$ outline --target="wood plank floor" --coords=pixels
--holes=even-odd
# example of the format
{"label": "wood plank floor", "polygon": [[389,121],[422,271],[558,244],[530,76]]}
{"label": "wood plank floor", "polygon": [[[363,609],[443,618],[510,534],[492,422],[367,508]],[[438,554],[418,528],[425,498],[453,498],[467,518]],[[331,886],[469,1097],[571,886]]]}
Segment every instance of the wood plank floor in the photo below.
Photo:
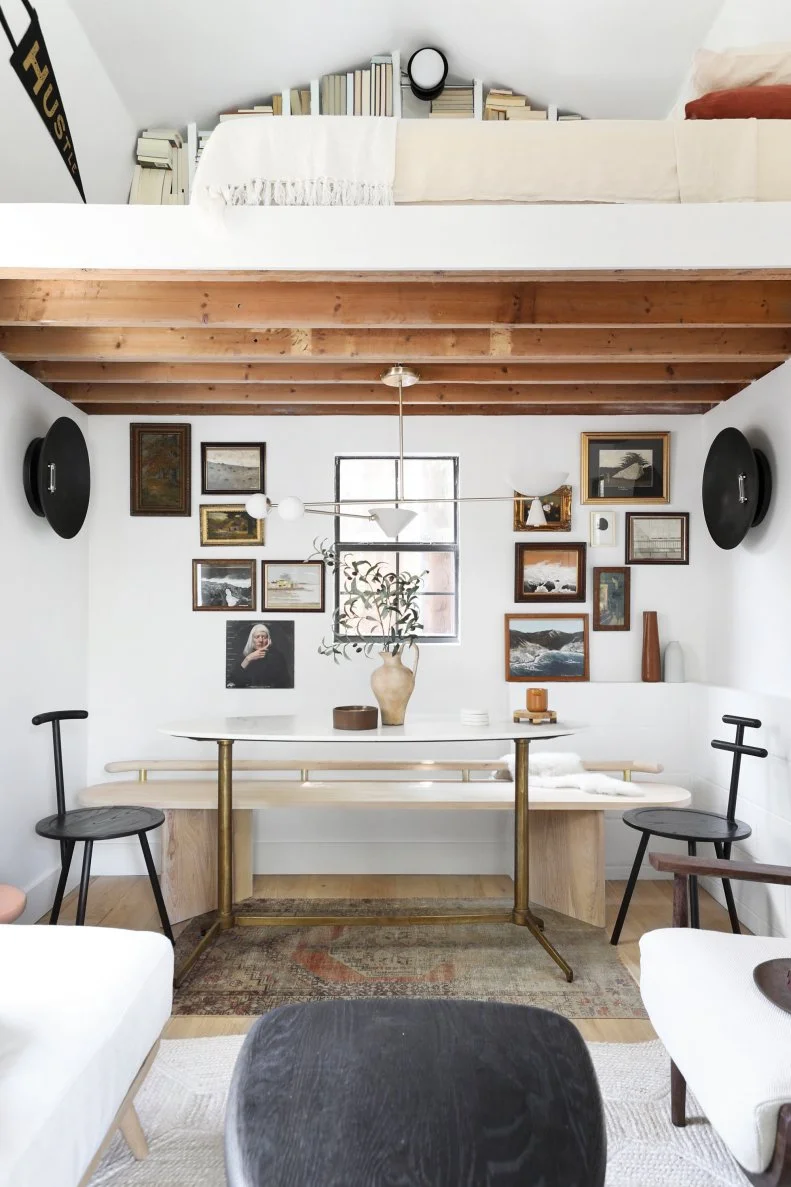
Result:
{"label": "wood plank floor", "polygon": [[[297,875],[279,876],[257,875],[254,879],[254,895],[267,898],[494,898],[511,896],[514,887],[509,876],[413,875]],[[147,878],[136,876],[114,877],[99,876],[91,880],[86,920],[89,925],[159,931],[159,922]],[[639,937],[648,930],[670,925],[672,906],[672,881],[647,880],[638,883],[618,948],[619,958],[639,982]],[[244,1033],[255,1019],[235,1016],[223,1017],[180,1016],[172,1019],[165,1031],[165,1038],[187,1038]],[[576,1024],[587,1041],[636,1042],[656,1037],[649,1021],[626,1019],[576,1020]],[[700,914],[702,928],[729,931],[727,912],[707,893],[701,890]],[[608,937],[626,884],[621,881],[607,882],[607,919]],[[73,923],[76,911],[76,891],[64,901],[60,922]],[[173,929],[178,934],[185,925],[181,924]]]}

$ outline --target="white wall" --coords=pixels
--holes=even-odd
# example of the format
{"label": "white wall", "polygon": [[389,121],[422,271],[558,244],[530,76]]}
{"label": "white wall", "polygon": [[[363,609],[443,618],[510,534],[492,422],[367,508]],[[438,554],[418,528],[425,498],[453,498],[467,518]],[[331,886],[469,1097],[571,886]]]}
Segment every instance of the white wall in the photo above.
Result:
{"label": "white wall", "polygon": [[[200,498],[200,440],[265,440],[269,490],[274,499],[290,492],[309,498],[331,498],[335,453],[391,451],[397,443],[393,418],[199,418],[193,422],[193,515],[189,518],[133,518],[128,513],[129,419],[97,416],[88,422],[95,469],[95,496],[91,526],[90,781],[100,780],[107,760],[204,752],[195,744],[178,743],[156,731],[165,722],[202,715],[287,712],[300,708],[329,712],[333,704],[369,699],[370,660],[335,666],[315,650],[329,627],[329,615],[296,615],[296,686],[293,692],[224,689],[225,615],[191,611],[191,560],[215,552],[199,548],[198,509]],[[690,772],[686,729],[697,687],[640,685],[641,610],[658,609],[662,639],[677,638],[684,649],[690,681],[703,678],[703,615],[695,557],[703,532],[696,497],[700,429],[697,418],[669,417],[661,425],[672,430],[672,507],[691,511],[691,566],[632,569],[632,631],[621,634],[591,633],[591,685],[553,687],[553,698],[563,715],[590,725],[573,743],[588,757],[642,757],[667,763],[668,771],[685,782]],[[256,866],[272,871],[481,872],[511,868],[508,822],[504,814],[378,813],[309,810],[260,814]],[[455,713],[463,705],[484,705],[496,716],[523,702],[524,686],[504,683],[504,613],[522,608],[513,604],[514,542],[539,537],[512,533],[512,504],[471,503],[461,508],[461,643],[424,646],[411,714]],[[588,541],[589,508],[578,506],[580,428],[657,428],[648,418],[526,418],[418,418],[406,424],[406,451],[459,453],[461,494],[508,493],[503,471],[516,454],[568,468],[575,498],[572,532],[554,538]],[[266,548],[229,550],[231,555],[294,559],[310,555],[313,539],[329,530],[323,520],[307,518],[289,526],[275,516],[268,522]],[[635,841],[618,822],[609,854],[613,874],[630,865]],[[623,564],[624,514],[619,508],[617,546],[589,550],[588,565]],[[126,852],[104,845],[96,856],[97,871],[128,869]]]}
{"label": "white wall", "polygon": [[[87,202],[126,202],[132,177],[137,128],[73,12],[67,0],[38,0],[36,7],[70,127]],[[79,203],[81,199],[59,151],[8,60],[12,49],[0,30],[0,110],[3,122],[0,132],[0,202]],[[20,0],[3,3],[3,10],[17,40],[29,24]]]}
{"label": "white wall", "polygon": [[[88,534],[86,528],[73,540],[62,540],[29,509],[22,486],[22,458],[31,439],[45,434],[56,417],[68,415],[84,428],[86,417],[0,357],[0,498],[3,508],[3,530],[6,577],[0,584],[4,628],[0,636],[0,718],[3,727],[0,736],[0,880],[22,887],[30,897],[25,919],[36,920],[50,905],[59,869],[59,846],[34,834],[35,821],[56,811],[50,726],[32,727],[32,715],[54,709],[87,707]],[[63,725],[65,778],[70,800],[74,789],[84,785],[87,747],[87,723],[75,722]]]}

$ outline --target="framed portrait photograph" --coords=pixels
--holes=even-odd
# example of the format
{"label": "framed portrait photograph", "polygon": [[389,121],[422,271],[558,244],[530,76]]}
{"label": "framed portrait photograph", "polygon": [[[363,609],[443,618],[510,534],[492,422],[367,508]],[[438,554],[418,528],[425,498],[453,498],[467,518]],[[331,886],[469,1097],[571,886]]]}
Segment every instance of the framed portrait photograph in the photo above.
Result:
{"label": "framed portrait photograph", "polygon": [[685,565],[689,563],[689,513],[626,513],[626,535],[625,564],[678,564]]}
{"label": "framed portrait photograph", "polygon": [[593,567],[593,631],[630,631],[630,569],[626,567]]}
{"label": "framed portrait photograph", "polygon": [[592,547],[614,546],[616,542],[616,512],[602,509],[590,512],[590,543]]}
{"label": "framed portrait photograph", "polygon": [[226,611],[256,610],[256,562],[252,560],[212,560],[195,559],[192,563],[192,586],[193,610]]}
{"label": "framed portrait photograph", "polygon": [[263,560],[262,565],[262,607],[263,611],[322,612],[325,607],[325,567],[322,561],[273,561]]}
{"label": "framed portrait photograph", "polygon": [[190,516],[191,428],[190,424],[161,424],[131,423],[130,428],[130,514],[134,516]]}
{"label": "framed portrait photograph", "polygon": [[588,614],[526,614],[505,615],[505,679],[510,682],[545,681],[589,681]]}
{"label": "framed portrait photograph", "polygon": [[520,497],[515,492],[513,531],[542,532],[571,531],[572,490],[570,485],[564,485],[549,494],[540,497],[540,501],[546,520],[546,524],[534,525],[527,522],[532,500]]}
{"label": "framed portrait photograph", "polygon": [[294,689],[294,621],[265,621],[249,620],[226,622],[226,688]]}
{"label": "framed portrait photograph", "polygon": [[210,443],[202,442],[201,450],[202,493],[225,495],[258,493],[265,491],[265,443]]}
{"label": "framed portrait photograph", "polygon": [[255,520],[245,512],[244,504],[221,504],[217,505],[204,504],[200,505],[200,544],[206,546],[228,546],[263,545],[265,541],[265,520]]}
{"label": "framed portrait photograph", "polygon": [[586,545],[582,543],[520,543],[515,544],[515,590],[514,601],[519,602],[567,602],[584,601],[586,594]]}
{"label": "framed portrait photograph", "polygon": [[590,432],[581,434],[581,498],[583,503],[634,503],[657,504],[669,502],[670,434],[666,432]]}

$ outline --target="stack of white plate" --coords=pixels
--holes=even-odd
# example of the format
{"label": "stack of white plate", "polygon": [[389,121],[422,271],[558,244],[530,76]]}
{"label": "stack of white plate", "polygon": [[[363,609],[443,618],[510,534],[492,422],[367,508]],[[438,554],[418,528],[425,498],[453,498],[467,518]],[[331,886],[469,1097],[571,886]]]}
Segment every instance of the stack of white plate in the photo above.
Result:
{"label": "stack of white plate", "polygon": [[489,715],[487,710],[481,709],[463,708],[461,711],[461,719],[462,723],[472,726],[487,726],[489,723]]}

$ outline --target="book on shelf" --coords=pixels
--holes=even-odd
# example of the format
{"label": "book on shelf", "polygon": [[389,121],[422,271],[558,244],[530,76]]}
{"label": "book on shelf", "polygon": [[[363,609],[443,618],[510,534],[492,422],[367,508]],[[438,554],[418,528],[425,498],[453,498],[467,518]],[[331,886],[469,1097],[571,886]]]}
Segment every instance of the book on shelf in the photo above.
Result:
{"label": "book on shelf", "polygon": [[137,139],[136,150],[136,161],[129,193],[129,204],[183,204],[188,200],[189,182],[189,155],[180,132],[171,128],[150,128],[143,131]]}
{"label": "book on shelf", "polygon": [[289,93],[290,101],[290,115],[309,115],[311,112],[311,93],[309,88],[291,88]]}
{"label": "book on shelf", "polygon": [[526,108],[515,108],[507,109],[504,114],[506,119],[511,120],[547,120],[548,114],[546,110]]}

